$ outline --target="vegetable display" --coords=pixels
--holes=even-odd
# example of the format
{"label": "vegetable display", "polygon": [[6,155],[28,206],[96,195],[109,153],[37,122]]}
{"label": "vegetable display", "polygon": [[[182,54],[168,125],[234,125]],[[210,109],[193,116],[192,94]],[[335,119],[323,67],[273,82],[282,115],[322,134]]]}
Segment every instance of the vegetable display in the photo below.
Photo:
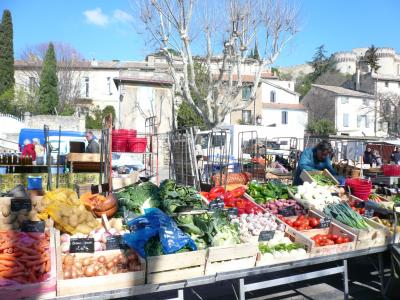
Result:
{"label": "vegetable display", "polygon": [[61,249],[62,253],[69,253],[70,245],[70,238],[93,238],[95,243],[94,246],[96,251],[102,251],[106,250],[107,237],[117,236],[121,236],[126,233],[129,233],[129,230],[125,230],[121,219],[112,218],[109,222],[111,228],[107,231],[105,228],[101,227],[97,229],[92,231],[88,234],[76,233],[78,234],[71,235],[64,233],[60,236],[61,244]]}
{"label": "vegetable display", "polygon": [[200,209],[205,208],[203,204],[200,196],[195,188],[191,187],[184,186],[176,184],[174,180],[164,180],[160,185],[160,193],[161,203],[160,208],[168,214],[171,214],[182,209]]}
{"label": "vegetable display", "polygon": [[288,199],[289,195],[288,194],[288,186],[278,182],[269,181],[271,182],[261,184],[256,181],[251,181],[248,186],[248,190],[247,193],[259,204],[264,204],[269,201],[279,199]]}
{"label": "vegetable display", "polygon": [[300,231],[308,230],[316,228],[318,228],[320,224],[320,220],[319,218],[304,216],[305,215],[301,215],[296,218],[292,220],[293,219],[286,218],[282,216],[278,216],[278,218],[290,226]]}
{"label": "vegetable display", "polygon": [[80,200],[84,203],[86,207],[92,211],[97,217],[101,217],[104,213],[107,217],[111,217],[117,212],[118,208],[118,203],[116,198],[114,194],[111,194],[106,197],[102,195],[98,194],[84,193],[80,198]]}
{"label": "vegetable display", "polygon": [[301,244],[294,243],[287,237],[285,237],[285,233],[282,231],[276,231],[273,239],[266,242],[259,243],[259,250],[262,254],[262,258],[265,260],[270,260],[286,258],[294,257],[299,258],[307,255],[306,251]]}
{"label": "vegetable display", "polygon": [[337,244],[341,244],[351,242],[350,238],[346,236],[344,236],[333,234],[318,234],[314,236],[311,239],[315,241],[317,247],[333,245]]}
{"label": "vegetable display", "polygon": [[336,183],[330,178],[323,173],[318,173],[320,174],[312,174],[311,176],[312,178],[316,183],[317,184],[321,186],[329,186],[336,185]]}
{"label": "vegetable display", "polygon": [[262,205],[260,205],[272,213],[276,215],[279,214],[281,209],[287,207],[293,207],[296,215],[304,215],[305,211],[303,207],[295,200],[287,199],[289,200],[283,199],[278,199],[278,200],[267,202],[266,204]]}
{"label": "vegetable display", "polygon": [[95,218],[91,212],[87,210],[84,204],[73,190],[61,188],[46,193],[43,199],[43,201],[45,208],[39,216],[42,220],[46,220],[49,216],[55,221],[55,226],[63,232],[72,233],[70,234],[79,233],[88,234],[93,230],[99,227],[100,223]]}
{"label": "vegetable display", "polygon": [[141,271],[143,268],[136,254],[133,250],[128,250],[125,254],[119,253],[121,254],[95,257],[85,257],[79,258],[75,255],[70,254],[64,255],[62,261],[63,275],[64,279],[74,279],[82,277],[91,277],[109,275],[130,272]]}
{"label": "vegetable display", "polygon": [[342,200],[340,198],[331,194],[329,187],[325,186],[320,186],[313,182],[312,183],[304,182],[305,183],[297,188],[297,192],[293,198],[298,201],[307,209],[314,208],[319,210],[323,210],[326,205],[338,203]]}
{"label": "vegetable display", "polygon": [[0,231],[0,279],[8,281],[9,284],[24,283],[35,283],[44,281],[50,277],[49,273],[51,269],[50,254],[50,238],[49,233],[28,233],[13,231]]}
{"label": "vegetable display", "polygon": [[144,209],[154,207],[159,207],[160,203],[159,194],[159,188],[154,184],[150,182],[147,182],[136,185],[129,186],[116,193],[116,196],[118,200],[119,209],[116,216],[122,217],[125,209],[139,215],[144,213]]}
{"label": "vegetable display", "polygon": [[283,231],[285,226],[278,225],[272,214],[268,212],[264,213],[252,214],[243,214],[239,217],[233,216],[231,218],[233,223],[237,223],[239,225],[240,239],[243,242],[250,242],[254,236],[257,237],[259,236],[261,231],[272,231],[279,230]]}
{"label": "vegetable display", "polygon": [[339,204],[332,204],[325,207],[324,212],[327,215],[333,218],[342,223],[354,228],[361,229],[368,229],[369,227],[362,216],[351,209],[351,207],[346,203],[341,203]]}

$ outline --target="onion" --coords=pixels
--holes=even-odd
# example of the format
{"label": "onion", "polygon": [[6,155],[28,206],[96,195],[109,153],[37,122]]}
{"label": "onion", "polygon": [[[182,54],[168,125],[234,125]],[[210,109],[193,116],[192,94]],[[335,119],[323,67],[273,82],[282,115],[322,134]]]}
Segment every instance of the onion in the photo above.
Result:
{"label": "onion", "polygon": [[97,240],[94,244],[95,251],[101,251],[102,249],[102,243],[98,241]]}
{"label": "onion", "polygon": [[118,257],[114,257],[112,261],[114,264],[115,265],[119,263]]}
{"label": "onion", "polygon": [[117,231],[118,233],[117,229],[113,228],[112,228],[107,232],[111,235],[116,235]]}
{"label": "onion", "polygon": [[102,264],[104,264],[104,263],[106,260],[105,256],[99,256],[97,259],[98,262]]}
{"label": "onion", "polygon": [[74,264],[74,267],[77,269],[81,269],[82,267],[82,263],[78,261],[77,260]]}
{"label": "onion", "polygon": [[102,269],[101,269],[96,272],[96,276],[102,276],[106,275],[106,272]]}
{"label": "onion", "polygon": [[63,263],[68,266],[70,266],[74,263],[75,259],[76,258],[72,255],[69,254],[65,255],[65,256],[63,260]]}
{"label": "onion", "polygon": [[115,265],[113,261],[110,261],[105,264],[105,265],[107,269],[112,269]]}
{"label": "onion", "polygon": [[68,253],[69,251],[70,246],[70,242],[69,241],[67,242],[62,242],[61,245],[61,249],[62,253]]}
{"label": "onion", "polygon": [[95,270],[93,265],[90,265],[86,267],[84,271],[84,275],[87,277],[91,277],[95,275]]}
{"label": "onion", "polygon": [[102,234],[100,233],[96,233],[92,236],[95,242],[100,242],[102,238]]}
{"label": "onion", "polygon": [[89,266],[91,262],[89,258],[84,258],[82,261],[82,265],[86,267],[87,266]]}
{"label": "onion", "polygon": [[75,279],[79,277],[78,276],[77,270],[72,270],[71,273],[71,279]]}
{"label": "onion", "polygon": [[71,279],[71,271],[64,271],[64,279]]}
{"label": "onion", "polygon": [[70,241],[70,235],[65,233],[60,236],[61,243],[67,243],[65,242],[69,243]]}

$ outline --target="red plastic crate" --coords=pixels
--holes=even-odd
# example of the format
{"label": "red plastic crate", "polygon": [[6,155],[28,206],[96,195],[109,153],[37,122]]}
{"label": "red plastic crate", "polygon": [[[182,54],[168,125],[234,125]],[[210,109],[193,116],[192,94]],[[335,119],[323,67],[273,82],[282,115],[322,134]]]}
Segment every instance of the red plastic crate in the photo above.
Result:
{"label": "red plastic crate", "polygon": [[383,172],[385,176],[400,176],[400,165],[385,165],[381,168],[383,168]]}
{"label": "red plastic crate", "polygon": [[147,139],[145,138],[131,138],[128,142],[128,151],[134,153],[141,153],[146,152],[147,143]]}
{"label": "red plastic crate", "polygon": [[357,178],[348,178],[350,179],[346,179],[346,185],[350,187],[351,191],[352,194],[362,200],[368,200],[369,197],[371,193],[372,186],[372,182],[365,179]]}

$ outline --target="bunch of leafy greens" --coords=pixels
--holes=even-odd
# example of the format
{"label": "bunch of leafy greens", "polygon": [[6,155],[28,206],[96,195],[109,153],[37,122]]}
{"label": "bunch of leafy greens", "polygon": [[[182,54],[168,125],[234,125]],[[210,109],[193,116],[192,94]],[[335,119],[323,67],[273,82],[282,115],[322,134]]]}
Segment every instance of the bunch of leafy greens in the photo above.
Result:
{"label": "bunch of leafy greens", "polygon": [[198,249],[204,249],[211,246],[221,246],[234,245],[240,243],[238,225],[229,221],[229,217],[227,213],[221,210],[216,210],[213,214],[209,213],[190,215],[178,215],[175,219],[180,229],[189,235],[195,242]]}
{"label": "bunch of leafy greens", "polygon": [[202,203],[201,198],[196,189],[192,187],[184,186],[176,184],[174,180],[165,180],[160,184],[160,188],[161,208],[165,213],[171,214],[184,208],[195,209],[203,209],[205,208]]}
{"label": "bunch of leafy greens", "polygon": [[156,208],[160,206],[160,202],[159,189],[156,185],[150,182],[146,182],[138,185],[129,186],[120,191],[116,195],[118,200],[118,204],[119,208],[117,216],[122,216],[125,209],[139,215],[144,214],[144,209],[153,207]]}
{"label": "bunch of leafy greens", "polygon": [[304,246],[300,244],[296,243],[287,244],[283,243],[278,244],[273,246],[269,246],[265,244],[261,243],[259,245],[259,249],[262,254],[267,253],[271,253],[271,254],[276,251],[289,251],[289,252],[293,250],[298,249],[304,248]]}

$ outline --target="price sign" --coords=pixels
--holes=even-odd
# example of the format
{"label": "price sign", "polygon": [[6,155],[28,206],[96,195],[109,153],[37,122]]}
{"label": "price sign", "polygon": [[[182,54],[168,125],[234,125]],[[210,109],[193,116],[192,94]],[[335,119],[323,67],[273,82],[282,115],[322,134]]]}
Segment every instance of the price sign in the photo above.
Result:
{"label": "price sign", "polygon": [[92,238],[71,238],[70,243],[70,253],[94,253],[94,239]]}
{"label": "price sign", "polygon": [[319,228],[329,228],[332,220],[330,217],[324,217],[320,219],[320,223]]}
{"label": "price sign", "polygon": [[268,241],[272,239],[273,239],[275,232],[276,231],[261,231],[259,237],[258,241]]}
{"label": "price sign", "polygon": [[295,216],[296,214],[294,206],[287,206],[285,207],[284,207],[278,210],[280,215],[284,216],[285,217]]}
{"label": "price sign", "polygon": [[31,211],[32,207],[32,203],[30,199],[28,198],[12,198],[11,201],[11,210],[12,212],[16,212],[24,209],[28,211]]}
{"label": "price sign", "polygon": [[222,199],[218,198],[213,201],[209,203],[209,209],[210,211],[219,209],[223,209],[224,207],[224,203]]}
{"label": "price sign", "polygon": [[36,232],[43,233],[45,229],[45,222],[43,221],[29,221],[27,220],[23,222],[21,226],[21,231],[26,232]]}
{"label": "price sign", "polygon": [[234,207],[235,208],[228,208],[227,213],[228,211],[228,215],[234,216],[238,216],[238,208]]}
{"label": "price sign", "polygon": [[366,209],[365,210],[364,215],[366,218],[370,218],[374,217],[374,211],[375,213],[374,209],[370,208]]}
{"label": "price sign", "polygon": [[126,248],[126,244],[125,244],[121,235],[115,235],[117,236],[113,236],[107,237],[106,242],[106,250],[120,249],[124,249]]}

